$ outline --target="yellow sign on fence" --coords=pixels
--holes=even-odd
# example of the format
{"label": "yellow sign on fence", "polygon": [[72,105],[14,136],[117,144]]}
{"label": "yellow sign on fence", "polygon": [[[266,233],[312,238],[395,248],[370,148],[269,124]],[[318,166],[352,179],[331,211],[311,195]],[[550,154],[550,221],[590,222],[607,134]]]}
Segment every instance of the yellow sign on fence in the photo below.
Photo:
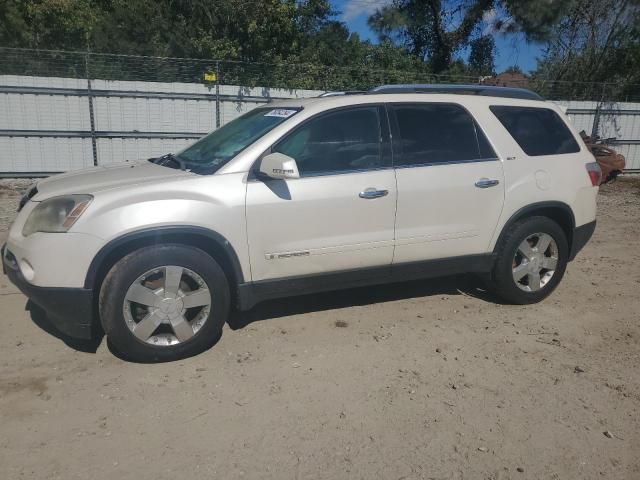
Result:
{"label": "yellow sign on fence", "polygon": [[204,75],[204,81],[206,81],[215,82],[217,79],[216,73],[214,72],[205,72]]}

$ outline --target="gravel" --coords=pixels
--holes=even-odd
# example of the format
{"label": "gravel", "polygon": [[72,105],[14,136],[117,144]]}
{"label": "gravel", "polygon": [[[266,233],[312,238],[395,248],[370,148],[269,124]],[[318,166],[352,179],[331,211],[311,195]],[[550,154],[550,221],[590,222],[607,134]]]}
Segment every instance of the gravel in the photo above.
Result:
{"label": "gravel", "polygon": [[0,179],[0,232],[8,230],[9,226],[15,217],[19,201],[24,192],[25,192],[34,181],[31,179]]}
{"label": "gravel", "polygon": [[[54,331],[37,309],[27,310],[27,300],[0,273],[0,464],[1,478],[75,479],[244,478],[276,479],[305,478],[348,480],[353,478],[462,479],[640,479],[640,249],[640,178],[626,177],[600,190],[597,228],[592,240],[571,264],[557,291],[538,305],[518,306],[498,304],[466,277],[404,283],[291,298],[265,303],[230,323],[217,345],[194,358],[158,365],[124,363],[103,339],[85,343],[74,342]],[[19,194],[29,183],[4,182],[0,200],[4,229],[13,215]]]}

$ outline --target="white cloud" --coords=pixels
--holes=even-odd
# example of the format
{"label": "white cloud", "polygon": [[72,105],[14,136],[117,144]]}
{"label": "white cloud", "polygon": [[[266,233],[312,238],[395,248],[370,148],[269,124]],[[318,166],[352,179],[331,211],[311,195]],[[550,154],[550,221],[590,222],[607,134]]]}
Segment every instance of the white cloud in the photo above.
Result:
{"label": "white cloud", "polygon": [[494,25],[497,19],[497,11],[493,8],[483,13],[483,21],[484,25],[482,35],[488,35],[494,32]]}
{"label": "white cloud", "polygon": [[364,15],[369,16],[373,14],[376,10],[392,3],[392,0],[347,0],[343,8],[342,20],[347,22],[353,19]]}
{"label": "white cloud", "polygon": [[515,22],[513,18],[505,15],[501,15],[494,7],[483,14],[483,28],[482,35],[488,35],[496,33],[507,33],[513,29]]}

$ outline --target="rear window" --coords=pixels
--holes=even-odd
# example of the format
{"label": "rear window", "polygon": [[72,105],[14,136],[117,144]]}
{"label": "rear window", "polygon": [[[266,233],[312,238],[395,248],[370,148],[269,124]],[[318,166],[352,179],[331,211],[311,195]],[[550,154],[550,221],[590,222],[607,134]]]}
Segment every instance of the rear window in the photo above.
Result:
{"label": "rear window", "polygon": [[490,109],[508,131],[525,153],[530,156],[536,156],[566,154],[579,152],[580,148],[568,127],[555,111],[546,108],[501,106],[491,106]]}

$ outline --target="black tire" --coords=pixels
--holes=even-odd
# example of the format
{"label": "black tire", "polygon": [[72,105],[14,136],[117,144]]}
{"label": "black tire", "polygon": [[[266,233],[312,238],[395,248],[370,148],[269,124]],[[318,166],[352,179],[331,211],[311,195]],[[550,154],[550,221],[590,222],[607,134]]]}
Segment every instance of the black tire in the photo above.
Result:
{"label": "black tire", "polygon": [[[569,249],[566,235],[562,228],[554,221],[547,217],[535,216],[516,221],[503,236],[497,248],[497,257],[491,277],[491,290],[499,297],[509,303],[522,305],[535,303],[539,302],[552,293],[562,279],[568,262]],[[543,233],[551,236],[557,245],[557,264],[553,274],[546,284],[536,291],[526,291],[519,287],[513,277],[514,259],[519,246],[524,240],[537,233]]]}
{"label": "black tire", "polygon": [[[203,251],[193,247],[176,244],[167,244],[142,248],[125,256],[113,266],[105,278],[100,291],[99,304],[100,318],[107,338],[121,356],[128,360],[143,362],[160,362],[177,360],[197,354],[209,348],[220,338],[224,324],[228,318],[230,301],[229,285],[225,273],[216,261]],[[211,304],[209,313],[201,328],[189,339],[174,345],[157,346],[143,341],[136,337],[126,323],[123,309],[126,295],[129,288],[140,276],[153,269],[167,265],[183,267],[192,271],[203,279],[211,295]]]}

